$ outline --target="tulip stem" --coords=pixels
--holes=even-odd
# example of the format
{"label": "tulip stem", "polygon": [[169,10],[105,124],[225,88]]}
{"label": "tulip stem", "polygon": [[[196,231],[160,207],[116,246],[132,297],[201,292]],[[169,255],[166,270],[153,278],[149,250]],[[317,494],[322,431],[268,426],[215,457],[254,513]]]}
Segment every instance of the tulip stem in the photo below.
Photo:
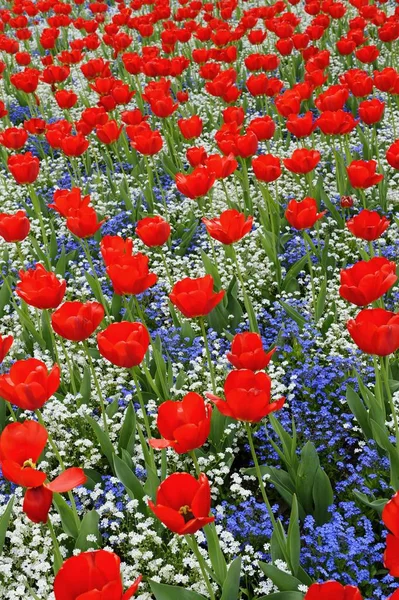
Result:
{"label": "tulip stem", "polygon": [[169,268],[167,264],[166,258],[163,250],[160,247],[159,253],[161,257],[162,262],[165,269],[168,280],[171,287],[172,289],[173,287],[173,281]]}
{"label": "tulip stem", "polygon": [[243,296],[245,308],[246,309],[251,331],[259,334],[259,329],[254,311],[249,297],[247,293],[242,273],[239,264],[237,256],[233,245],[231,245],[232,251],[238,279],[239,279]]}
{"label": "tulip stem", "polygon": [[70,380],[73,392],[76,397],[77,394],[77,390],[76,386],[75,381],[72,364],[70,362],[67,350],[61,336],[60,337],[60,343],[63,350],[63,352],[68,368],[70,376]]}
{"label": "tulip stem", "polygon": [[51,538],[52,538],[53,547],[54,563],[53,568],[55,576],[61,567],[63,562],[62,556],[60,550],[58,542],[50,517],[48,517],[47,523]]}
{"label": "tulip stem", "polygon": [[316,320],[317,305],[315,288],[314,281],[314,274],[311,253],[311,247],[310,243],[306,240],[306,232],[303,237],[307,258],[309,271],[311,284],[312,297],[314,317]]}
{"label": "tulip stem", "polygon": [[[30,184],[28,187],[30,196],[34,210],[39,221],[41,231],[42,235],[42,240],[44,244],[46,249],[47,254],[49,251],[49,245],[45,227],[44,224],[41,210],[40,201],[33,187]],[[51,269],[51,264],[49,256],[46,254],[45,259],[46,265],[49,270]]]}
{"label": "tulip stem", "polygon": [[[204,559],[201,553],[196,539],[194,535],[191,535],[186,538],[189,546],[195,556],[197,560],[205,583],[208,590],[209,596],[211,600],[215,600],[215,596],[207,571],[207,567]],[[190,539],[190,542],[187,540]]]}
{"label": "tulip stem", "polygon": [[399,427],[397,415],[395,406],[393,400],[391,390],[389,384],[389,362],[388,355],[384,361],[384,357],[381,357],[381,370],[388,400],[390,407],[394,424],[395,429],[396,443],[397,450],[399,451]]}
{"label": "tulip stem", "polygon": [[107,302],[104,297],[102,290],[101,285],[97,277],[96,273],[92,259],[88,243],[86,239],[77,238],[81,244],[90,267],[92,271],[92,274],[97,284],[98,291],[99,297],[107,315],[108,319],[110,316]]}
{"label": "tulip stem", "polygon": [[194,450],[192,451],[190,451],[190,455],[193,461],[195,468],[195,470],[198,477],[201,473],[201,470],[199,466],[197,458]]}
{"label": "tulip stem", "polygon": [[210,351],[208,339],[203,317],[199,317],[199,322],[204,342],[209,370],[211,378],[212,388],[213,394],[216,395],[217,388],[216,387],[215,374]]}
{"label": "tulip stem", "polygon": [[88,346],[86,341],[83,341],[83,345],[89,364],[90,369],[92,374],[95,385],[100,401],[102,418],[104,427],[104,431],[109,435],[108,424],[107,424],[105,407],[105,403],[104,399],[98,379],[96,374],[91,355],[90,355]]}
{"label": "tulip stem", "polygon": [[[147,434],[148,440],[150,440],[152,436],[149,420],[141,390],[134,366],[131,371],[135,386],[137,398],[138,398],[142,413],[146,432]],[[154,456],[153,449],[150,445],[150,453],[154,466]]]}

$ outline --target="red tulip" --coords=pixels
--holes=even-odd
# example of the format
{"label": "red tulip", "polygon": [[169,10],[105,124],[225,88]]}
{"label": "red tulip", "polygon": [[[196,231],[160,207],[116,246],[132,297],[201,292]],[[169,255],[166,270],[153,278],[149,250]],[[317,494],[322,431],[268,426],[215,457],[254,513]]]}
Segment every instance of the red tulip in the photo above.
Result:
{"label": "red tulip", "polygon": [[125,256],[120,258],[108,266],[106,270],[114,288],[115,293],[119,295],[137,295],[142,293],[157,282],[157,274],[149,272],[149,258],[140,252],[132,256]]}
{"label": "red tulip", "polygon": [[326,135],[345,135],[350,133],[358,124],[359,120],[355,120],[352,114],[341,109],[336,111],[324,111],[318,118],[314,124]]}
{"label": "red tulip", "polygon": [[347,322],[347,328],[353,340],[360,349],[366,353],[381,356],[386,356],[396,351],[399,347],[399,315],[381,308],[363,309],[356,317]]}
{"label": "red tulip", "polygon": [[18,154],[8,157],[7,164],[10,172],[18,184],[32,184],[37,178],[39,173],[40,165],[39,159],[30,152],[26,152],[25,154]]}
{"label": "red tulip", "polygon": [[385,103],[377,99],[370,100],[364,101],[359,104],[358,112],[359,110],[359,115],[363,122],[369,125],[375,124],[381,120],[383,116],[385,105]]}
{"label": "red tulip", "polygon": [[318,212],[317,203],[315,199],[307,196],[303,201],[298,201],[294,199],[290,200],[286,208],[285,216],[290,225],[296,229],[301,230],[313,227],[316,222],[323,217],[326,211]]}
{"label": "red tulip", "polygon": [[35,421],[27,420],[21,423],[15,422],[6,426],[0,436],[0,460],[3,476],[8,480],[16,484],[25,487],[37,487],[42,485],[46,479],[46,474],[35,467],[47,443],[48,435],[45,427]]}
{"label": "red tulip", "polygon": [[120,367],[131,368],[140,364],[144,358],[150,342],[150,338],[146,328],[142,323],[122,321],[122,322],[111,324],[97,335],[98,348],[101,355],[113,364]]}
{"label": "red tulip", "polygon": [[180,130],[182,134],[185,139],[191,139],[196,138],[200,136],[202,132],[202,120],[199,116],[195,115],[187,119],[179,119],[177,122]]}
{"label": "red tulip", "polygon": [[399,140],[397,140],[392,144],[390,146],[386,152],[386,157],[387,161],[391,167],[397,170],[399,170]]}
{"label": "red tulip", "polygon": [[171,301],[183,314],[186,318],[194,318],[208,315],[224,297],[225,292],[222,290],[216,293],[213,292],[214,281],[211,275],[206,276],[194,279],[186,277],[174,285],[169,297]]}
{"label": "red tulip", "polygon": [[75,135],[68,135],[62,138],[60,142],[60,146],[65,155],[71,157],[77,157],[82,155],[86,151],[89,146],[88,140],[81,134]]}
{"label": "red tulip", "polygon": [[28,304],[36,308],[43,309],[56,308],[61,302],[64,296],[66,288],[66,280],[59,280],[53,272],[48,272],[41,264],[37,264],[34,268],[26,271],[20,270],[19,273],[20,280],[17,284],[16,289],[16,294]]}
{"label": "red tulip", "polygon": [[384,178],[383,174],[376,174],[377,161],[373,160],[366,161],[362,160],[356,160],[351,162],[347,169],[347,173],[352,187],[360,189],[366,189],[379,183]]}
{"label": "red tulip", "polygon": [[365,306],[373,302],[385,294],[394,284],[397,280],[396,271],[396,264],[383,257],[375,257],[367,261],[359,261],[353,266],[347,269],[341,270],[340,277],[341,286],[339,290],[341,297],[358,306]]}
{"label": "red tulip", "polygon": [[164,245],[169,237],[171,232],[171,228],[168,222],[158,215],[153,217],[147,217],[142,219],[138,222],[135,230],[136,234],[147,247],[156,247]]}
{"label": "red tulip", "polygon": [[390,221],[384,216],[380,216],[378,212],[365,209],[363,209],[359,214],[353,217],[346,222],[346,225],[349,230],[354,236],[367,241],[373,241],[379,238],[386,230],[390,226]]}
{"label": "red tulip", "polygon": [[105,124],[97,125],[96,129],[96,133],[99,140],[103,143],[108,145],[116,142],[119,138],[123,128],[122,126],[118,126],[117,122],[113,120],[108,120]]}
{"label": "red tulip", "polygon": [[20,360],[15,362],[8,373],[0,375],[0,396],[9,402],[24,410],[35,410],[42,407],[47,400],[57,391],[60,384],[60,369],[58,365],[54,365],[49,373],[45,364],[41,361],[34,358],[24,360]]}
{"label": "red tulip", "polygon": [[399,538],[399,492],[398,492],[386,503],[382,512],[382,519],[385,525],[393,535]]}
{"label": "red tulip", "polygon": [[58,105],[61,109],[69,109],[75,106],[78,100],[78,96],[72,91],[63,89],[56,92],[54,96],[56,101]]}
{"label": "red tulip", "polygon": [[252,167],[255,175],[258,180],[263,181],[269,183],[274,181],[278,179],[281,175],[281,165],[279,157],[269,154],[260,155],[253,159],[252,160]]}
{"label": "red tulip", "polygon": [[185,396],[181,402],[169,400],[161,404],[158,409],[157,426],[160,433],[163,439],[153,439],[149,440],[150,445],[155,448],[162,448],[171,447],[179,454],[187,453],[202,446],[206,441],[210,431],[212,410],[210,406],[205,403],[202,397],[198,393],[190,392]]}
{"label": "red tulip", "polygon": [[64,189],[59,189],[54,192],[53,197],[54,202],[48,206],[58,212],[63,217],[67,218],[70,213],[74,214],[75,211],[88,207],[90,200],[90,196],[88,195],[82,197],[80,188],[75,187],[70,190]]}
{"label": "red tulip", "polygon": [[128,600],[137,592],[141,579],[141,575],[124,593],[120,571],[120,558],[112,552],[105,550],[97,550],[88,552],[83,552],[66,560],[56,575],[54,582],[54,590],[55,600],[79,600],[85,598],[89,600]]}
{"label": "red tulip", "polygon": [[250,232],[253,224],[253,217],[249,216],[247,219],[244,214],[234,209],[230,209],[222,212],[219,218],[208,219],[204,217],[202,220],[210,236],[225,245],[229,245],[242,239],[247,234]]}
{"label": "red tulip", "polygon": [[329,581],[324,583],[315,583],[311,585],[305,595],[304,600],[363,600],[360,592],[358,588],[351,585],[345,586],[335,581]]}
{"label": "red tulip", "polygon": [[4,337],[0,335],[0,364],[3,362],[5,357],[8,353],[13,343],[14,339],[12,335],[4,336]]}
{"label": "red tulip", "polygon": [[[399,577],[399,537],[394,535],[388,534],[386,540],[386,548],[384,554],[384,566],[389,570],[389,574],[394,577]],[[394,595],[389,600],[393,600]]]}
{"label": "red tulip", "polygon": [[155,155],[161,150],[163,145],[163,141],[161,135],[159,131],[153,131],[149,130],[142,130],[134,136],[131,142],[132,147],[140,153],[144,155]]}
{"label": "red tulip", "polygon": [[82,341],[90,337],[95,330],[99,325],[104,317],[104,308],[99,302],[89,302],[83,303],[78,301],[64,302],[52,315],[51,319],[52,327],[57,334],[66,339],[73,341]]}
{"label": "red tulip", "polygon": [[206,394],[209,399],[214,402],[220,412],[224,415],[240,421],[244,421],[253,423],[258,422],[270,413],[282,408],[286,398],[281,398],[276,401],[271,402],[271,378],[264,372],[255,373],[247,369],[241,369],[230,372],[225,381],[224,388],[225,400],[209,393]]}
{"label": "red tulip", "polygon": [[209,482],[205,474],[200,474],[198,480],[189,474],[185,473],[174,473],[165,479],[158,487],[155,504],[151,501],[147,502],[150,508],[160,521],[171,531],[180,535],[188,535],[194,533],[206,525],[214,521],[214,517],[209,515],[211,502]]}
{"label": "red tulip", "polygon": [[7,148],[11,150],[20,150],[25,144],[28,138],[28,134],[24,129],[16,127],[11,127],[0,133],[0,144]]}
{"label": "red tulip", "polygon": [[269,352],[264,351],[261,337],[259,334],[250,332],[235,334],[231,346],[231,352],[227,352],[227,358],[232,365],[237,369],[248,369],[252,371],[256,371],[261,370],[267,367],[275,351],[275,347]]}
{"label": "red tulip", "polygon": [[122,258],[126,256],[131,257],[133,250],[133,240],[129,238],[124,239],[116,235],[107,235],[102,238],[100,245],[100,249],[102,257],[106,266],[110,265]]}
{"label": "red tulip", "polygon": [[184,195],[193,200],[206,195],[212,187],[216,178],[214,173],[208,168],[203,166],[199,166],[194,169],[192,173],[186,175],[182,173],[177,173],[175,178],[177,189]]}
{"label": "red tulip", "polygon": [[14,214],[0,213],[0,236],[7,242],[19,242],[25,239],[29,233],[30,229],[30,222],[26,215],[25,211],[20,210]]}
{"label": "red tulip", "polygon": [[213,154],[208,156],[205,161],[205,164],[209,171],[215,175],[216,179],[223,179],[228,177],[238,168],[238,163],[235,159],[233,154],[229,154],[228,156],[221,156],[217,154]]}
{"label": "red tulip", "polygon": [[96,212],[93,207],[84,205],[77,209],[70,210],[67,215],[66,224],[69,231],[77,237],[84,238],[93,236],[101,227],[105,220],[98,221],[98,218]]}
{"label": "red tulip", "polygon": [[320,152],[313,150],[309,150],[305,148],[294,150],[291,158],[283,159],[284,164],[287,169],[292,172],[298,174],[306,174],[312,171],[317,165],[320,161],[321,156]]}
{"label": "red tulip", "polygon": [[399,492],[397,492],[386,504],[382,512],[382,519],[385,525],[390,532],[387,537],[386,542],[386,549],[384,555],[384,566],[388,569],[391,576],[395,577],[399,577]]}
{"label": "red tulip", "polygon": [[298,138],[309,137],[314,130],[316,125],[313,122],[313,115],[311,111],[308,111],[301,117],[295,114],[289,115],[286,124],[287,130]]}

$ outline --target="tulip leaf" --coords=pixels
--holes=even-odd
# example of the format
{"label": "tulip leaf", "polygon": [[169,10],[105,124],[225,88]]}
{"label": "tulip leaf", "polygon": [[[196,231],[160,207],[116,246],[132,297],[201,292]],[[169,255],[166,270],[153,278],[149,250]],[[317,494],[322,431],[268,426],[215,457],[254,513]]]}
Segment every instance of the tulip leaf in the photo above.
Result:
{"label": "tulip leaf", "polygon": [[6,281],[5,280],[2,286],[1,285],[0,294],[0,316],[1,318],[4,314],[4,310],[5,306],[9,304],[10,298],[10,293],[9,288]]}
{"label": "tulip leaf", "polygon": [[[99,530],[99,526],[100,516],[94,509],[85,514],[81,523],[79,534],[74,547],[83,551],[87,551],[89,548],[100,547],[102,537]],[[89,535],[91,539],[87,539]],[[94,539],[92,539],[94,535]]]}
{"label": "tulip leaf", "polygon": [[370,500],[370,497],[363,493],[354,490],[353,493],[354,495],[361,503],[378,512],[379,515],[381,515],[383,509],[388,501],[388,498],[383,498],[374,500]]}
{"label": "tulip leaf", "polygon": [[12,496],[9,501],[4,511],[0,517],[0,555],[3,549],[9,524],[11,517],[15,498],[16,497]]}
{"label": "tulip leaf", "polygon": [[119,434],[118,446],[120,450],[121,449],[127,450],[130,455],[132,455],[134,447],[134,442],[136,434],[136,416],[134,408],[131,402],[130,402],[126,410],[124,420],[121,428]]}
{"label": "tulip leaf", "polygon": [[53,501],[60,516],[63,529],[66,534],[72,538],[77,539],[79,534],[79,529],[77,524],[75,520],[74,513],[72,509],[61,495],[56,492],[53,496]]}
{"label": "tulip leaf", "polygon": [[84,369],[84,372],[79,391],[79,395],[81,396],[81,400],[79,400],[79,405],[84,404],[89,404],[90,397],[91,393],[91,375],[90,368],[87,364]]}
{"label": "tulip leaf", "polygon": [[204,527],[203,531],[204,531],[207,541],[207,546],[209,558],[210,558],[213,570],[221,586],[226,579],[227,571],[227,564],[220,546],[219,540],[214,523],[210,523]]}
{"label": "tulip leaf", "polygon": [[300,552],[301,542],[300,538],[299,517],[298,504],[296,495],[294,493],[292,501],[292,505],[288,530],[287,535],[287,545],[290,567],[294,576],[297,575],[300,562]]}
{"label": "tulip leaf", "polygon": [[145,493],[142,485],[140,481],[137,477],[124,461],[114,454],[113,461],[114,459],[114,468],[116,475],[121,483],[123,484],[130,498],[138,501],[140,510],[147,514],[147,508],[143,500]]}
{"label": "tulip leaf", "polygon": [[259,562],[259,566],[260,568],[267,578],[269,578],[279,590],[283,592],[288,591],[297,591],[300,584],[301,586],[301,581],[295,577],[288,573],[279,569],[273,565],[262,562]]}
{"label": "tulip leaf", "polygon": [[181,587],[164,584],[159,583],[154,581],[149,581],[151,590],[157,600],[206,600],[205,597],[195,592]]}
{"label": "tulip leaf", "polygon": [[239,592],[241,573],[241,563],[242,561],[241,556],[237,556],[230,565],[227,574],[225,581],[223,585],[222,590],[221,600],[230,600],[234,599],[239,598]]}
{"label": "tulip leaf", "polygon": [[88,415],[86,415],[86,419],[92,428],[100,445],[102,451],[112,468],[113,463],[113,459],[114,449],[112,444],[108,436],[100,426],[97,421]]}
{"label": "tulip leaf", "polygon": [[296,322],[300,330],[302,330],[306,322],[305,318],[295,309],[292,307],[287,303],[281,300],[279,300],[279,302],[282,307],[288,315],[291,318]]}
{"label": "tulip leaf", "polygon": [[314,504],[314,517],[317,525],[321,525],[327,523],[332,518],[328,508],[334,503],[334,497],[332,487],[329,478],[323,469],[319,467],[315,475],[312,492]]}

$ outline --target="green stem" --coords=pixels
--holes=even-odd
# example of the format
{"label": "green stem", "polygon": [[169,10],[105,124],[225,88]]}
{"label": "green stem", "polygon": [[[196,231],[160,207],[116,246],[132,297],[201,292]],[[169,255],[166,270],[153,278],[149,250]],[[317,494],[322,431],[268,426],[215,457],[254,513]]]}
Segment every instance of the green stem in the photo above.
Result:
{"label": "green stem", "polygon": [[88,243],[86,239],[81,239],[77,238],[80,243],[84,249],[85,255],[89,263],[94,278],[96,282],[99,295],[102,304],[105,310],[106,314],[109,319],[110,316],[108,306],[108,304],[104,297],[102,290],[101,285],[96,275],[96,272],[92,260]]}
{"label": "green stem", "polygon": [[95,385],[100,401],[102,418],[103,422],[104,430],[109,438],[109,433],[107,421],[106,417],[105,404],[104,398],[102,392],[93,363],[91,355],[90,355],[88,346],[86,341],[83,341],[83,345],[89,364],[90,369],[92,374]]}
{"label": "green stem", "polygon": [[197,560],[205,583],[211,600],[215,600],[215,596],[207,571],[207,567],[204,559],[199,549],[197,541],[194,535],[189,536],[191,542],[189,546],[195,556]]}
{"label": "green stem", "polygon": [[53,547],[54,563],[53,568],[55,576],[61,567],[63,562],[63,559],[60,550],[57,538],[52,524],[50,518],[48,518],[47,524],[52,539]]}
{"label": "green stem", "polygon": [[314,281],[314,274],[311,253],[311,247],[310,243],[308,243],[306,239],[306,235],[304,235],[304,242],[307,258],[310,277],[311,282],[312,300],[313,306],[314,318],[316,318],[317,303],[316,296]]}
{"label": "green stem", "polygon": [[231,246],[233,253],[233,257],[237,273],[238,279],[239,279],[243,296],[244,302],[248,317],[251,331],[259,333],[259,329],[250,298],[247,293],[242,273],[239,264],[237,256],[233,246]]}
{"label": "green stem", "polygon": [[208,339],[203,317],[199,317],[199,322],[202,334],[204,341],[209,370],[210,372],[212,387],[213,394],[216,395],[216,383],[214,369],[211,356]]}
{"label": "green stem", "polygon": [[198,463],[198,459],[197,458],[194,450],[192,451],[190,451],[190,455],[193,461],[195,468],[195,469],[197,476],[199,476],[201,472],[201,470]]}
{"label": "green stem", "polygon": [[[135,385],[136,390],[136,394],[138,398],[142,413],[146,432],[148,440],[152,439],[152,434],[149,421],[148,416],[145,405],[137,375],[134,366],[131,370],[131,372]],[[149,446],[150,453],[152,460],[154,466],[154,455],[153,448]]]}
{"label": "green stem", "polygon": [[389,362],[388,355],[384,361],[384,357],[381,357],[381,370],[384,384],[387,396],[391,411],[395,429],[396,443],[396,447],[399,452],[399,427],[397,415],[395,405],[394,406],[391,390],[389,384]]}

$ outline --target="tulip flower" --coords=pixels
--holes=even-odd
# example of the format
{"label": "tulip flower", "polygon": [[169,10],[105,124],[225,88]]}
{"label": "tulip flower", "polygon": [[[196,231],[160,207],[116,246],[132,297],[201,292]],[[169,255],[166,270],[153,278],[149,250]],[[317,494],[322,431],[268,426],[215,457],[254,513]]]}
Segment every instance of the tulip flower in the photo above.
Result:
{"label": "tulip flower", "polygon": [[158,488],[155,503],[149,500],[148,505],[157,518],[171,531],[180,535],[186,535],[194,533],[208,524],[214,521],[214,516],[209,516],[211,505],[211,499],[209,482],[205,474],[200,473],[198,480],[189,474],[185,473],[174,473],[165,479]]}
{"label": "tulip flower", "polygon": [[107,235],[102,238],[100,245],[101,254],[105,264],[107,267],[114,263],[117,263],[122,257],[132,257],[133,251],[133,240],[130,238],[124,239],[116,235],[115,236]]}
{"label": "tulip flower", "polygon": [[281,167],[279,158],[270,154],[267,154],[258,156],[252,160],[252,167],[255,175],[258,180],[268,183],[272,182],[278,179],[281,175]]}
{"label": "tulip flower", "polygon": [[256,374],[246,368],[229,372],[224,385],[225,400],[215,395],[207,393],[207,397],[213,402],[221,413],[236,420],[252,423],[258,422],[270,413],[281,409],[286,399],[282,397],[276,401],[271,402],[271,378],[265,373],[261,372]]}
{"label": "tulip flower", "polygon": [[180,173],[176,174],[175,178],[177,189],[184,195],[192,199],[197,199],[208,194],[214,183],[216,178],[214,173],[208,168],[203,166],[200,166],[195,168],[193,172],[187,175]]}
{"label": "tulip flower", "polygon": [[210,432],[212,408],[205,403],[202,397],[198,393],[190,392],[185,396],[181,402],[169,400],[161,404],[158,409],[157,424],[158,429],[163,439],[150,439],[149,442],[152,447],[162,449],[162,448],[171,447],[179,454],[190,452],[195,449],[201,447],[206,441]]}
{"label": "tulip flower", "polygon": [[28,236],[30,229],[30,222],[26,215],[25,211],[20,210],[14,214],[0,213],[0,235],[6,242],[11,243],[21,242]]}
{"label": "tulip flower", "polygon": [[7,355],[13,343],[14,339],[12,335],[4,336],[0,335],[0,365],[4,360],[5,356]]}
{"label": "tulip flower", "polygon": [[378,212],[365,209],[363,209],[359,214],[354,216],[345,223],[350,232],[356,237],[370,242],[377,239],[386,231],[390,224],[390,221],[384,216],[380,216]]}
{"label": "tulip flower", "polygon": [[384,566],[388,569],[391,576],[395,577],[399,577],[399,493],[397,492],[387,503],[384,508],[382,514],[382,519],[385,525],[390,532],[386,539],[386,549],[384,555]]}
{"label": "tulip flower", "polygon": [[54,590],[55,600],[78,600],[84,597],[88,599],[102,598],[112,600],[128,600],[137,592],[141,579],[141,575],[124,593],[120,570],[120,558],[112,552],[107,550],[98,550],[94,551],[84,552],[66,559],[57,574],[54,581]]}
{"label": "tulip flower", "polygon": [[157,274],[149,272],[149,258],[141,253],[130,256],[124,255],[107,267],[106,271],[113,285],[115,293],[119,295],[137,295],[142,293],[157,282]]}
{"label": "tulip flower", "polygon": [[70,190],[64,189],[56,190],[53,195],[53,203],[49,204],[49,208],[53,209],[63,217],[67,218],[70,213],[74,214],[74,212],[86,208],[90,202],[90,195],[82,196],[80,188],[75,187]]}
{"label": "tulip flower", "polygon": [[24,499],[23,510],[30,520],[36,523],[47,522],[48,516],[54,493],[61,493],[69,491],[76,487],[85,483],[87,478],[82,469],[74,467],[65,470],[50,483],[45,483],[48,475],[37,468],[37,463],[47,443],[48,435],[45,427],[35,421],[29,421],[17,422],[7,425],[0,436],[0,465],[4,477],[15,484],[27,488]]}
{"label": "tulip flower", "polygon": [[140,364],[143,360],[148,348],[150,341],[149,333],[143,323],[123,321],[111,324],[97,335],[97,341],[100,354],[110,362],[118,367],[131,368]]}
{"label": "tulip flower", "polygon": [[303,148],[294,151],[291,158],[283,159],[284,164],[287,169],[292,172],[296,174],[306,174],[311,172],[317,165],[320,161],[321,156],[320,152]]}
{"label": "tulip flower", "polygon": [[235,335],[232,341],[231,348],[231,352],[227,352],[227,358],[232,365],[237,369],[247,369],[253,371],[258,371],[266,368],[268,365],[276,349],[274,348],[268,352],[264,351],[261,337],[259,334],[251,332],[243,332]]}
{"label": "tulip flower", "polygon": [[216,293],[213,292],[214,281],[212,275],[208,275],[195,279],[189,278],[185,278],[175,284],[169,296],[171,301],[183,314],[187,318],[195,318],[208,315],[219,303],[225,295],[225,291],[222,290]]}
{"label": "tulip flower", "polygon": [[37,178],[39,174],[40,164],[39,159],[30,152],[26,152],[25,154],[19,154],[8,157],[7,165],[10,172],[18,184],[32,184]]}
{"label": "tulip flower", "polygon": [[363,190],[378,184],[384,177],[384,175],[376,173],[377,162],[374,160],[364,161],[366,160],[356,160],[351,162],[347,168],[348,177],[352,187]]}
{"label": "tulip flower", "polygon": [[390,166],[396,170],[399,170],[399,140],[396,140],[395,142],[390,145],[386,152],[386,159]]}
{"label": "tulip flower", "polygon": [[156,216],[152,217],[147,217],[140,220],[137,224],[135,232],[136,234],[147,247],[158,247],[164,245],[169,238],[171,231],[170,225],[160,216]]}
{"label": "tulip flower", "polygon": [[35,410],[42,407],[45,402],[57,391],[60,384],[60,369],[58,365],[54,365],[50,372],[42,361],[34,358],[24,360],[20,360],[15,362],[8,373],[0,375],[0,396],[9,402],[24,410]]}
{"label": "tulip flower", "polygon": [[399,314],[394,313],[380,308],[373,308],[360,311],[354,320],[352,319],[347,322],[347,328],[353,340],[360,349],[366,353],[381,356],[386,356],[395,352],[399,347]]}
{"label": "tulip flower", "polygon": [[357,587],[349,585],[345,586],[335,581],[328,581],[324,583],[315,583],[311,585],[305,595],[304,600],[364,600],[359,590]]}
{"label": "tulip flower", "polygon": [[97,214],[93,207],[89,206],[81,206],[80,208],[73,210],[69,210],[66,219],[66,226],[76,237],[81,238],[91,237],[100,229],[105,220],[98,221]]}
{"label": "tulip flower", "polygon": [[249,216],[247,219],[244,214],[234,209],[223,211],[219,218],[208,219],[204,217],[202,220],[210,236],[225,245],[229,245],[240,240],[251,231],[253,223],[253,217]]}
{"label": "tulip flower", "polygon": [[348,301],[358,306],[365,306],[373,302],[385,294],[397,280],[396,271],[396,264],[383,257],[375,257],[368,261],[360,261],[350,268],[341,271],[340,276],[341,286],[339,290],[340,295]]}
{"label": "tulip flower", "polygon": [[291,226],[298,230],[307,229],[313,227],[315,223],[323,217],[326,211],[318,212],[317,203],[315,199],[307,196],[304,200],[300,201],[293,199],[289,201],[285,214],[287,220]]}
{"label": "tulip flower", "polygon": [[71,302],[66,302],[59,306],[56,311],[52,314],[51,321],[53,329],[57,334],[66,339],[77,342],[82,341],[90,337],[97,328],[103,319],[105,312],[103,306],[97,302],[89,302],[83,303],[76,300]]}
{"label": "tulip flower", "polygon": [[66,281],[58,279],[54,273],[48,271],[40,264],[36,264],[35,268],[24,271],[19,271],[20,280],[17,284],[16,289],[17,295],[21,298],[28,304],[37,308],[42,309],[56,308],[61,302],[66,290]]}

